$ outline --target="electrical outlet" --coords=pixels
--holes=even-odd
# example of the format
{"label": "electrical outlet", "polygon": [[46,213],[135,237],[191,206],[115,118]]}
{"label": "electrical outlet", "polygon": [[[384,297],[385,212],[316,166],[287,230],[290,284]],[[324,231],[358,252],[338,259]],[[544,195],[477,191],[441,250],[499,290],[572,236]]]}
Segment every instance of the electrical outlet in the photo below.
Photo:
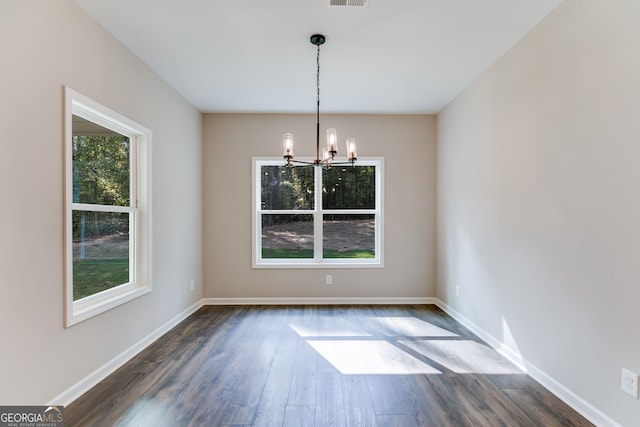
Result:
{"label": "electrical outlet", "polygon": [[333,279],[331,274],[327,274],[326,277],[326,284],[328,285],[332,285],[333,283]]}
{"label": "electrical outlet", "polygon": [[622,368],[621,385],[622,391],[630,395],[636,399],[638,399],[638,374],[635,373],[624,368]]}
{"label": "electrical outlet", "polygon": [[456,286],[455,288],[456,296],[459,297],[460,295],[460,286]]}
{"label": "electrical outlet", "polygon": [[190,282],[190,290],[193,291],[195,287],[195,281],[192,279]]}

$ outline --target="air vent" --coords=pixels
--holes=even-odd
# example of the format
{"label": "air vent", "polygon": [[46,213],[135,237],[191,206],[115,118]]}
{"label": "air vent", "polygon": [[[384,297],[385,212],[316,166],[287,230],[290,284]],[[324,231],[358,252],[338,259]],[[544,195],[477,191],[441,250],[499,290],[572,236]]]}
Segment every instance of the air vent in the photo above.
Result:
{"label": "air vent", "polygon": [[368,7],[369,5],[370,0],[329,0],[329,7],[358,7],[356,8]]}

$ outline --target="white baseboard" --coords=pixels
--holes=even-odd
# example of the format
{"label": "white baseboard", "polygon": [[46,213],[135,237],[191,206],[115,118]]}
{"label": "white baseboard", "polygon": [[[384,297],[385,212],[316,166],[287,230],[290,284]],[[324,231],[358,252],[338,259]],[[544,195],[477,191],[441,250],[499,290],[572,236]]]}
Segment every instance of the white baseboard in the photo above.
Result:
{"label": "white baseboard", "polygon": [[527,371],[526,363],[520,354],[516,352],[491,335],[460,313],[440,300],[436,299],[436,305],[472,332],[513,363],[519,368],[524,371]]}
{"label": "white baseboard", "polygon": [[390,298],[380,297],[329,297],[277,298],[268,297],[264,298],[203,298],[203,305],[386,305],[384,304],[395,305],[426,304],[436,304],[437,299],[429,297],[394,297]]}
{"label": "white baseboard", "polygon": [[200,300],[165,323],[120,354],[92,373],[71,387],[49,401],[48,405],[61,405],[66,406],[96,385],[105,378],[127,362],[171,329],[203,306],[203,300]]}
{"label": "white baseboard", "polygon": [[460,313],[439,299],[434,298],[436,305],[480,338],[542,385],[559,398],[591,422],[597,426],[608,427],[623,427],[601,411],[564,386],[546,373],[528,361],[519,354],[506,346],[499,340],[484,330]]}

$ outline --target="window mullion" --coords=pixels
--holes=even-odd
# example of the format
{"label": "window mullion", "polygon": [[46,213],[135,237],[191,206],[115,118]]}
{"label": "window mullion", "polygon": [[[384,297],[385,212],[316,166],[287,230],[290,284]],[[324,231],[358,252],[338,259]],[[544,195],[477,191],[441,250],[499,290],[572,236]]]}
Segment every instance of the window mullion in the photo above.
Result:
{"label": "window mullion", "polygon": [[323,257],[323,229],[322,200],[322,175],[323,167],[315,167],[314,170],[314,244],[314,259],[318,262],[322,261]]}
{"label": "window mullion", "polygon": [[89,204],[77,203],[72,203],[71,206],[72,210],[79,211],[88,211],[92,212],[94,211],[101,212],[124,213],[133,213],[137,211],[137,209],[133,207],[128,206],[108,205]]}
{"label": "window mullion", "polygon": [[315,210],[292,209],[288,210],[283,209],[281,210],[272,210],[266,209],[264,210],[258,209],[258,213],[263,215],[266,214],[280,214],[284,215],[285,214],[297,215],[308,214],[314,214]]}
{"label": "window mullion", "polygon": [[370,214],[376,214],[378,211],[375,209],[326,209],[328,210],[323,210],[323,214],[328,215],[334,214],[335,215],[347,215]]}

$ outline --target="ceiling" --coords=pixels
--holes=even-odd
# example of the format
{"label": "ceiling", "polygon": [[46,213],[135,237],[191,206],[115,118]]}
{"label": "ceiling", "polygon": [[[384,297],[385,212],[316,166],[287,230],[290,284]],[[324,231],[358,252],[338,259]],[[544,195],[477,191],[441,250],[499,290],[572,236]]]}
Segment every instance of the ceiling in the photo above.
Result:
{"label": "ceiling", "polygon": [[326,43],[321,46],[320,66],[321,111],[325,113],[424,114],[437,113],[557,6],[562,0],[369,0],[366,7],[329,6],[329,0],[75,0],[97,21],[202,112],[256,112],[293,113],[314,112],[316,108],[316,48],[308,39],[313,33],[326,35]]}

